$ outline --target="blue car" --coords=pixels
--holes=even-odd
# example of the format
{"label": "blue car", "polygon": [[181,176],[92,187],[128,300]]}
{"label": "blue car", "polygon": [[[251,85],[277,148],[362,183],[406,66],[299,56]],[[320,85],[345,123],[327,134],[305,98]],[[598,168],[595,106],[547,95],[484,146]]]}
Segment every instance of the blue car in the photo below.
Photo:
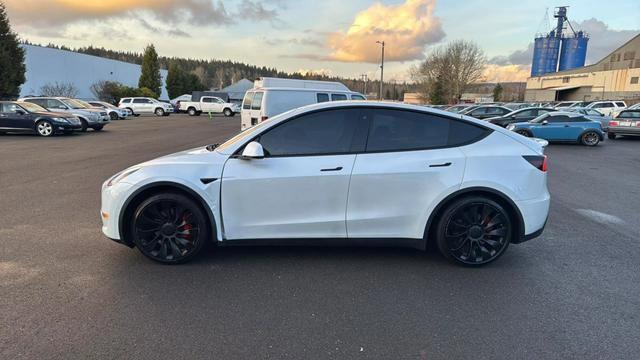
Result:
{"label": "blue car", "polygon": [[595,146],[604,139],[605,134],[603,130],[600,122],[588,119],[583,115],[579,113],[567,112],[551,112],[542,115],[528,122],[514,123],[507,126],[507,129],[515,132],[524,136],[544,139],[550,142],[573,142],[582,144],[588,146]]}

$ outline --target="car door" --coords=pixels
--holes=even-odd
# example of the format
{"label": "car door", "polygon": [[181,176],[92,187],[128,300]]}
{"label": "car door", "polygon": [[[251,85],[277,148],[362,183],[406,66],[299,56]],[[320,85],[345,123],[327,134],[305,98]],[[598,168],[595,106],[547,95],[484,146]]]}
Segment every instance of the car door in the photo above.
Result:
{"label": "car door", "polygon": [[347,233],[350,238],[422,238],[428,214],[439,201],[443,193],[456,191],[462,181],[466,159],[461,149],[450,144],[466,142],[457,140],[464,136],[468,139],[481,137],[488,130],[469,123],[432,114],[395,109],[371,109],[365,114],[370,120],[366,151],[357,155],[352,174],[347,205]]}
{"label": "car door", "polygon": [[8,129],[12,128],[10,125],[12,121],[11,116],[9,109],[10,103],[0,103],[0,129]]}
{"label": "car door", "polygon": [[265,157],[260,159],[245,160],[237,156],[230,157],[224,166],[221,188],[221,209],[225,236],[227,240],[290,238],[346,238],[345,212],[350,178],[356,151],[363,149],[366,135],[366,121],[360,117],[361,111],[357,109],[335,109],[301,115],[267,130],[254,139],[263,146]]}
{"label": "car door", "polygon": [[214,104],[213,106],[214,98],[212,97],[202,97],[200,101],[200,110],[205,113],[214,112]]}
{"label": "car door", "polygon": [[534,127],[532,129],[534,137],[538,137],[549,140],[563,140],[567,139],[567,132],[564,128],[568,126],[567,123],[568,115],[554,115],[548,117],[545,119],[546,123],[539,123]]}
{"label": "car door", "polygon": [[225,103],[221,98],[215,97],[211,99],[213,100],[212,101],[211,105],[212,109],[211,111],[215,113],[222,113],[224,109],[224,105]]}
{"label": "car door", "polygon": [[0,127],[5,127],[18,130],[29,130],[34,128],[33,116],[21,107],[13,103],[5,103],[2,108],[2,112],[0,114],[0,124],[5,122],[6,126],[0,125]]}

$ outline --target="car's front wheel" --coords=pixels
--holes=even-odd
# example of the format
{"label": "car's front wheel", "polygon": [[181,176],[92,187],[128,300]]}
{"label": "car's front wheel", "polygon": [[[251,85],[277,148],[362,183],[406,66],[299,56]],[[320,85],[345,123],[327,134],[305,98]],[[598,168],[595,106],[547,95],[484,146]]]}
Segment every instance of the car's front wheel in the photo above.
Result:
{"label": "car's front wheel", "polygon": [[165,193],[152,196],[141,203],[134,212],[131,227],[132,240],[138,249],[146,256],[152,260],[167,264],[175,264],[187,262],[201,252],[209,238],[209,232],[204,212],[193,200],[183,195],[175,193]]}
{"label": "car's front wheel", "polygon": [[47,120],[40,120],[36,125],[36,131],[39,136],[48,137],[53,135],[54,131],[52,124]]}
{"label": "car's front wheel", "polygon": [[119,119],[119,115],[115,112],[111,112],[109,115],[111,120],[114,121]]}
{"label": "car's front wheel", "polygon": [[81,125],[81,127],[80,131],[82,132],[86,132],[88,128],[88,122],[84,119],[80,119]]}
{"label": "car's front wheel", "polygon": [[583,145],[588,146],[595,146],[599,144],[600,140],[600,136],[596,132],[592,131],[588,131],[581,136],[580,141]]}
{"label": "car's front wheel", "polygon": [[164,109],[160,108],[157,108],[154,112],[156,116],[160,117],[165,115],[165,113]]}
{"label": "car's front wheel", "polygon": [[445,258],[455,263],[470,266],[480,266],[494,261],[504,253],[510,243],[513,232],[512,218],[504,207],[494,200],[479,196],[460,198],[445,208],[437,223],[436,236],[438,248]]}
{"label": "car's front wheel", "polygon": [[226,117],[230,117],[234,115],[234,113],[231,109],[227,108],[225,108],[223,112]]}

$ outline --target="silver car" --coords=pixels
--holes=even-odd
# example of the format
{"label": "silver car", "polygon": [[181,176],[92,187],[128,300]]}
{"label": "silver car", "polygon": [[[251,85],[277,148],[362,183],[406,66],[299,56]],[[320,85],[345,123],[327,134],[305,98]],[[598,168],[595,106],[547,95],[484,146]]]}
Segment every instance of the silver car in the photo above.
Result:
{"label": "silver car", "polygon": [[131,111],[127,109],[122,109],[115,106],[107,102],[99,101],[88,101],[87,104],[93,107],[103,109],[108,112],[109,116],[110,116],[111,120],[125,119],[132,115]]}
{"label": "silver car", "polygon": [[17,100],[20,101],[34,103],[43,107],[50,111],[55,112],[69,113],[79,118],[82,126],[81,131],[85,132],[88,128],[92,128],[95,131],[100,131],[108,124],[112,121],[105,109],[88,108],[82,103],[70,98],[62,97],[28,97]]}

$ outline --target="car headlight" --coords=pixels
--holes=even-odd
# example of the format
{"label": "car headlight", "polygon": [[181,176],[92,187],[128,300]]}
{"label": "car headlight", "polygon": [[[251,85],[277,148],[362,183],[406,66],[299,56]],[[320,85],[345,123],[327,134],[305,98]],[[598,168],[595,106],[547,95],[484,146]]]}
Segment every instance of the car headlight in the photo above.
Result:
{"label": "car headlight", "polygon": [[57,117],[54,117],[51,119],[55,122],[63,123],[68,124],[70,123],[68,119],[64,118]]}
{"label": "car headlight", "polygon": [[107,187],[109,187],[117,183],[132,174],[139,170],[139,168],[134,168],[136,169],[125,170],[116,174],[109,179],[107,183]]}

